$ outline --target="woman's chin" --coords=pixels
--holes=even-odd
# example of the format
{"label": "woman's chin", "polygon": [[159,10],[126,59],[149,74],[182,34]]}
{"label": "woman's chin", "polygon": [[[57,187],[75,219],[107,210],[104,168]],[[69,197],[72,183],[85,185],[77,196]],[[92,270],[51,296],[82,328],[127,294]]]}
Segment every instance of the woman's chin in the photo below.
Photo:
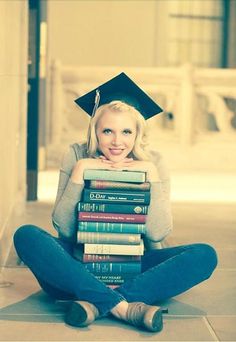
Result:
{"label": "woman's chin", "polygon": [[115,163],[117,163],[121,162],[124,158],[111,157],[110,159],[109,157],[109,160]]}
{"label": "woman's chin", "polygon": [[121,155],[123,156],[119,155],[121,156],[116,155],[118,156],[110,155],[109,158],[109,160],[115,163],[118,163],[123,161],[126,157],[127,156]]}

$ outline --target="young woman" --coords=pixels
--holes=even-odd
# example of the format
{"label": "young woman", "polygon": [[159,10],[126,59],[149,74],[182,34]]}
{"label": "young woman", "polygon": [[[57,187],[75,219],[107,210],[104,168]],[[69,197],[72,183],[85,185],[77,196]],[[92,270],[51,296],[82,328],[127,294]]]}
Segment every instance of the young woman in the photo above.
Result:
{"label": "young woman", "polygon": [[[62,163],[56,201],[53,212],[53,224],[59,234],[58,238],[52,236],[38,227],[26,225],[17,230],[14,237],[15,246],[19,256],[34,274],[42,288],[50,295],[57,299],[71,300],[71,306],[65,318],[67,324],[78,327],[87,326],[99,317],[110,314],[135,326],[155,332],[162,329],[162,312],[160,307],[155,304],[177,295],[187,290],[210,277],[217,264],[216,253],[211,246],[204,244],[195,244],[158,249],[152,249],[156,242],[163,240],[172,229],[169,177],[161,157],[158,152],[149,152],[146,148],[146,122],[142,114],[132,106],[120,100],[116,100],[98,107],[91,119],[88,134],[87,143],[82,145],[75,144],[71,146]],[[147,231],[145,238],[147,249],[142,258],[142,273],[113,290],[100,281],[84,267],[82,263],[73,257],[73,249],[76,242],[76,216],[77,204],[81,199],[84,184],[83,175],[85,169],[102,169],[141,170],[146,171],[147,179],[151,184],[151,198],[146,225]]]}

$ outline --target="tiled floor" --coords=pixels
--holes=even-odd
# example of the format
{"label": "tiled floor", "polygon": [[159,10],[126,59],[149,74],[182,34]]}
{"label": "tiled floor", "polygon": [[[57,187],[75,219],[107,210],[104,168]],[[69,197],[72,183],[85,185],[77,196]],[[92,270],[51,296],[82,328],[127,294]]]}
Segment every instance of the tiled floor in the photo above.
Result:
{"label": "tiled floor", "polygon": [[[191,200],[191,202],[173,201],[174,224],[175,228],[168,241],[169,244],[178,244],[196,242],[205,242],[210,243],[216,248],[219,258],[219,264],[217,269],[209,280],[197,286],[185,293],[166,302],[164,306],[168,306],[169,313],[164,316],[164,328],[162,332],[157,334],[143,332],[125,324],[108,318],[99,320],[87,328],[75,329],[66,326],[63,321],[63,317],[66,307],[65,303],[56,303],[41,291],[33,276],[26,267],[17,264],[17,260],[13,249],[2,275],[5,280],[11,282],[12,286],[0,288],[0,341],[150,341],[236,341],[236,212],[236,202],[229,201],[222,205],[221,201],[205,202]],[[44,201],[28,203],[25,214],[17,218],[18,225],[30,222],[41,226],[51,231],[50,214],[53,205],[48,197],[48,202]],[[52,192],[55,192],[52,183]]]}

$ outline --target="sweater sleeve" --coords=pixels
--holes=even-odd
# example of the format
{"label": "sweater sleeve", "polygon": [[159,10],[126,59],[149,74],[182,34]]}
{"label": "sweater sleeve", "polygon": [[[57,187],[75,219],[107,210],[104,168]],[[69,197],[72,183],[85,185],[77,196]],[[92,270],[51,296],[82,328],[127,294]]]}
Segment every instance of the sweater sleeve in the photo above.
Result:
{"label": "sweater sleeve", "polygon": [[62,238],[72,241],[72,242],[76,241],[76,230],[77,232],[76,224],[77,204],[81,198],[82,191],[84,186],[80,184],[73,183],[70,178],[73,168],[77,161],[74,149],[70,147],[69,151],[64,155],[61,166],[58,185],[57,194],[52,214],[52,219],[53,225],[58,232],[59,236]]}
{"label": "sweater sleeve", "polygon": [[148,214],[146,224],[147,229],[146,238],[152,242],[158,242],[162,240],[169,234],[172,229],[172,217],[170,199],[170,179],[168,171],[162,158],[160,154],[156,152],[152,152],[152,160],[156,166],[159,174],[160,181],[151,183],[151,202],[149,206]]}

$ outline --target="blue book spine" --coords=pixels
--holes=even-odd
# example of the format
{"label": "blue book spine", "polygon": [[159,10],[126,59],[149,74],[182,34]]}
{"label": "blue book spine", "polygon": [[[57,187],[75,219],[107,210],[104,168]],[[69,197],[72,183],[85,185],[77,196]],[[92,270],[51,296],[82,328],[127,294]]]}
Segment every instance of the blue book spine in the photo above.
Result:
{"label": "blue book spine", "polygon": [[139,192],[139,191],[134,192],[130,191],[124,191],[100,190],[88,189],[84,188],[83,193],[83,202],[105,203],[130,204],[140,204],[149,205],[150,203],[150,192],[148,191]]}
{"label": "blue book spine", "polygon": [[120,284],[118,285],[122,284],[126,281],[132,279],[137,275],[140,273],[134,274],[136,273],[123,273],[121,274],[94,274],[96,278],[106,284],[113,284],[111,285]]}

